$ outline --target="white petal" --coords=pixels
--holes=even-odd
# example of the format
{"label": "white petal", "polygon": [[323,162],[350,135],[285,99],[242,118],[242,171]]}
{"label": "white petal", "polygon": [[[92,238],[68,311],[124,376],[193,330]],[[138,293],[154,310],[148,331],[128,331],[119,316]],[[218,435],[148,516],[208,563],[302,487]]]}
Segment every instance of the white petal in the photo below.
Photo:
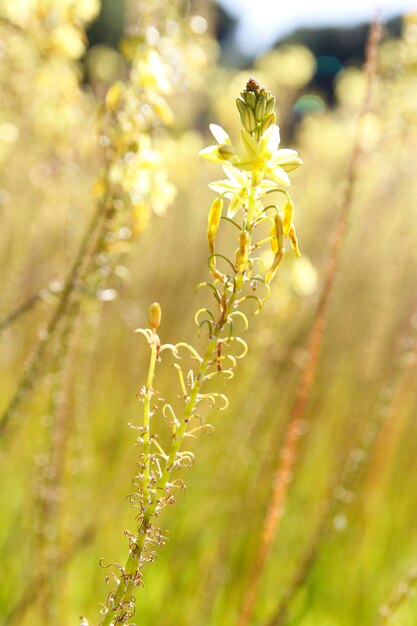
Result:
{"label": "white petal", "polygon": [[202,157],[209,161],[214,162],[222,162],[225,160],[222,158],[220,158],[218,150],[218,145],[212,145],[200,151],[198,154]]}
{"label": "white petal", "polygon": [[242,186],[246,186],[247,180],[240,170],[236,168],[229,164],[224,164],[222,168],[231,181],[240,187]]}
{"label": "white petal", "polygon": [[243,205],[243,201],[240,197],[235,195],[230,201],[229,206],[227,212],[227,216],[229,217],[233,217],[242,206]]}
{"label": "white petal", "polygon": [[275,152],[278,148],[280,141],[280,132],[279,128],[276,124],[272,124],[267,130],[264,134],[262,138],[262,142],[266,149],[271,152]]}
{"label": "white petal", "polygon": [[231,141],[228,135],[224,129],[220,126],[216,124],[210,124],[210,130],[215,138],[219,144],[227,144],[231,145]]}
{"label": "white petal", "polygon": [[287,161],[293,161],[293,159],[297,157],[297,151],[290,149],[278,149],[273,155],[271,160],[274,164],[279,165],[286,162]]}
{"label": "white petal", "polygon": [[270,169],[268,169],[267,174],[270,178],[279,184],[286,186],[290,186],[290,180],[288,175],[285,171],[284,169],[279,166],[277,166]]}
{"label": "white petal", "polygon": [[240,187],[241,186],[237,187],[227,180],[218,180],[220,181],[215,181],[209,184],[209,188],[217,192],[217,193],[226,195],[226,197],[229,197],[229,194],[235,194],[240,191]]}

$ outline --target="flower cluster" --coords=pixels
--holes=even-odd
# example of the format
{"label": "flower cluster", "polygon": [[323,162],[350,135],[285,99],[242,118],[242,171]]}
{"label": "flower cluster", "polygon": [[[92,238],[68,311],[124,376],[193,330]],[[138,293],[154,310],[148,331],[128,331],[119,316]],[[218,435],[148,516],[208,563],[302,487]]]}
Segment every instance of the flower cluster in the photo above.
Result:
{"label": "flower cluster", "polygon": [[[210,129],[218,143],[202,150],[199,155],[210,161],[221,163],[228,179],[213,182],[208,186],[220,195],[214,202],[209,216],[208,237],[210,252],[215,255],[215,238],[221,217],[222,208],[218,202],[224,198],[230,199],[226,217],[232,218],[239,210],[243,210],[244,215],[239,244],[240,254],[236,253],[235,257],[242,257],[243,239],[247,240],[247,251],[258,248],[261,244],[269,241],[274,257],[272,264],[264,278],[268,284],[276,271],[284,255],[284,239],[289,238],[296,255],[300,255],[293,221],[294,205],[288,193],[282,188],[291,185],[288,173],[301,165],[302,161],[294,149],[279,149],[280,133],[275,114],[275,98],[254,79],[250,78],[245,88],[236,102],[242,125],[241,135],[242,151],[238,150],[234,147],[228,134],[219,125],[211,124]],[[251,235],[254,227],[259,225],[267,218],[271,221],[270,237],[251,245],[249,239],[242,234],[246,232]],[[283,193],[286,197],[286,204],[281,208],[274,204],[265,207],[262,201],[263,196],[275,192]],[[221,279],[216,269],[213,275]]]}

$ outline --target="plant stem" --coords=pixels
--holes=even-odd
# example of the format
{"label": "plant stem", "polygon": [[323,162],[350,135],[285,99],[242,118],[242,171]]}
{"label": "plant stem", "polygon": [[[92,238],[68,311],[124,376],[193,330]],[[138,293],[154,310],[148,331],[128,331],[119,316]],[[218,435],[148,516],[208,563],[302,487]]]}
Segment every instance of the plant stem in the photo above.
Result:
{"label": "plant stem", "polygon": [[[151,345],[151,354],[144,405],[144,432],[143,436],[144,456],[143,501],[144,511],[142,520],[138,530],[138,536],[136,541],[130,548],[129,556],[124,569],[124,575],[120,578],[114,598],[105,616],[101,626],[112,626],[116,617],[122,615],[123,605],[132,598],[134,589],[138,582],[137,573],[146,544],[147,536],[151,527],[151,521],[161,504],[161,500],[157,498],[151,501],[150,492],[150,405],[152,393],[152,385],[157,354],[156,345]],[[230,292],[225,285],[226,302],[217,322],[196,375],[187,401],[185,406],[180,425],[175,433],[171,447],[165,466],[155,487],[155,491],[163,496],[175,465],[176,459],[185,437],[188,424],[193,415],[201,388],[204,382],[225,325],[243,285],[245,272],[237,272],[234,289]],[[251,186],[250,195],[248,205],[247,230],[251,236],[253,216],[255,211],[255,186]]]}

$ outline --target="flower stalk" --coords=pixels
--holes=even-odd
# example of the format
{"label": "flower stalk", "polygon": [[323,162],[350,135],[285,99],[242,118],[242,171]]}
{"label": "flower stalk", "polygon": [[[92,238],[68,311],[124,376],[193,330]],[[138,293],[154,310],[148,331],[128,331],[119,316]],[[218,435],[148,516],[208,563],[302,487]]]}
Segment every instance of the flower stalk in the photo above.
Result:
{"label": "flower stalk", "polygon": [[[278,150],[279,128],[267,119],[276,116],[270,110],[273,97],[254,80],[250,79],[237,104],[242,123],[242,154],[235,151],[227,134],[218,126],[212,124],[212,132],[220,143],[200,152],[203,157],[223,164],[228,181],[218,181],[209,186],[220,194],[213,202],[209,213],[207,235],[209,251],[208,265],[213,281],[201,283],[197,288],[209,288],[215,297],[217,310],[213,312],[208,306],[198,310],[194,318],[201,332],[208,337],[203,356],[188,343],[161,344],[157,331],[161,320],[160,306],[155,302],[149,312],[150,328],[136,330],[146,338],[151,350],[146,384],[139,392],[139,399],[143,401],[143,422],[137,429],[142,452],[139,465],[139,473],[134,482],[138,490],[130,496],[131,505],[139,510],[136,533],[128,533],[129,555],[125,566],[114,565],[120,574],[114,575],[117,589],[109,594],[102,625],[127,624],[135,612],[134,590],[142,581],[142,565],[156,556],[150,549],[151,544],[162,545],[164,540],[163,532],[154,526],[154,520],[165,506],[174,501],[174,491],[183,489],[183,483],[174,477],[175,470],[193,463],[193,453],[184,450],[185,440],[203,430],[210,433],[212,427],[205,421],[209,408],[227,409],[228,400],[224,393],[206,390],[206,383],[218,377],[232,378],[238,360],[246,355],[246,342],[236,334],[235,326],[239,318],[246,330],[249,322],[244,312],[246,303],[255,299],[258,313],[270,291],[269,283],[276,271],[278,254],[282,257],[285,243],[284,220],[291,221],[287,235],[292,227],[293,210],[284,212],[275,203],[264,206],[262,199],[267,193],[280,192],[290,197],[280,186],[290,184],[285,168],[290,169],[302,163],[294,150]],[[183,405],[180,411],[168,402],[161,407],[159,395],[154,387],[155,370],[165,350],[171,353],[178,375]],[[216,251],[216,237],[223,218],[238,229],[237,248],[232,258]],[[152,419],[158,412],[169,421],[172,436],[168,450],[164,450],[151,430]],[[254,255],[258,248],[269,243],[274,254],[270,270],[264,272],[262,260]],[[256,228],[267,221],[276,229],[271,236],[256,241]],[[185,373],[180,363],[184,352],[198,363]],[[228,216],[222,216],[224,199],[229,199]],[[230,218],[238,213],[238,222]],[[263,288],[262,298],[257,293]]]}

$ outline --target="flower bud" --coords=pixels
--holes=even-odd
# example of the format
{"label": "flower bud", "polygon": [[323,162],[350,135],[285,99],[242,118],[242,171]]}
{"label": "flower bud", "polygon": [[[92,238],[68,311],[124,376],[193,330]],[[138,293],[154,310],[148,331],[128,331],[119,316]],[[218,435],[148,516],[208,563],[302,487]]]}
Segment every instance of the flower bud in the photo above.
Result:
{"label": "flower bud", "polygon": [[247,105],[253,110],[255,109],[256,103],[256,96],[254,92],[253,91],[249,91],[244,94],[244,97]]}
{"label": "flower bud", "polygon": [[245,102],[240,98],[237,98],[236,101],[236,105],[242,120],[243,122],[243,117],[245,112],[246,106]]}
{"label": "flower bud", "polygon": [[265,280],[266,283],[269,284],[273,278],[283,258],[285,253],[285,249],[283,248],[279,250],[278,250],[275,256],[272,264],[266,275]]}
{"label": "flower bud", "polygon": [[223,200],[220,198],[216,198],[213,202],[209,213],[208,220],[208,224],[207,237],[209,245],[210,253],[213,254],[214,252],[214,245],[215,239],[220,222],[223,205]]}
{"label": "flower bud", "polygon": [[256,122],[254,112],[248,107],[246,107],[245,110],[243,120],[243,124],[246,131],[250,133],[254,132],[256,128]]}
{"label": "flower bud", "polygon": [[149,322],[151,330],[154,332],[157,330],[161,322],[161,308],[159,303],[155,302],[150,305],[148,315]]}
{"label": "flower bud", "polygon": [[291,200],[287,200],[287,201],[284,207],[283,214],[283,227],[284,237],[288,237],[291,225],[292,225],[294,214],[294,205]]}
{"label": "flower bud", "polygon": [[265,116],[268,116],[275,111],[275,98],[276,97],[272,96],[268,98],[266,104]]}
{"label": "flower bud", "polygon": [[298,257],[302,256],[301,255],[298,245],[298,242],[296,234],[294,225],[291,225],[288,236],[289,236],[291,243],[293,249]]}
{"label": "flower bud", "polygon": [[255,118],[257,122],[262,122],[265,116],[265,115],[267,100],[266,96],[260,96],[256,104],[255,111]]}
{"label": "flower bud", "polygon": [[270,115],[265,118],[262,124],[261,129],[261,133],[263,134],[270,126],[276,122],[276,117],[275,113],[271,113]]}
{"label": "flower bud", "polygon": [[249,249],[250,237],[248,231],[241,231],[240,236],[239,248],[236,250],[235,257],[235,263],[236,269],[240,272],[246,271],[249,259]]}
{"label": "flower bud", "polygon": [[273,226],[271,227],[270,234],[272,238],[270,242],[272,252],[275,254],[284,247],[284,228],[282,215],[279,213],[275,215],[274,222]]}

